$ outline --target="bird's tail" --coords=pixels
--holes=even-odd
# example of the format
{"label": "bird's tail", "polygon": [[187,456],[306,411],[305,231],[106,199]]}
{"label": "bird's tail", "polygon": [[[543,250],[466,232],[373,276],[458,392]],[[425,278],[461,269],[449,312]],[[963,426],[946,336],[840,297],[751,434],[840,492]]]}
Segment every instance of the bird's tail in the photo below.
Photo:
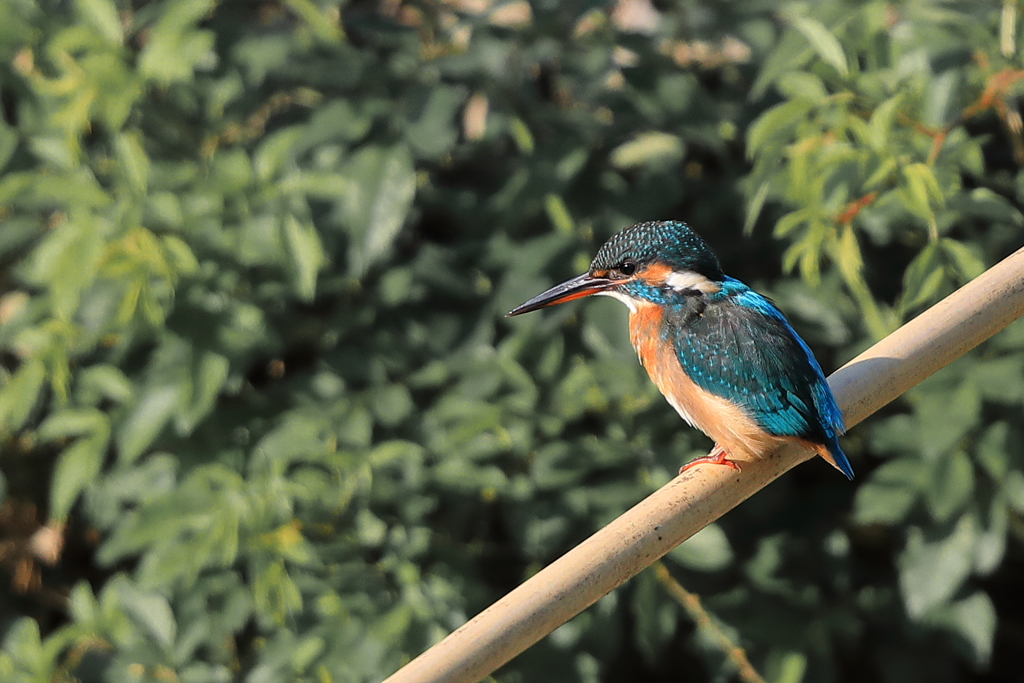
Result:
{"label": "bird's tail", "polygon": [[850,463],[840,446],[836,437],[830,436],[825,444],[810,444],[814,451],[846,476],[851,481],[854,477],[854,472]]}

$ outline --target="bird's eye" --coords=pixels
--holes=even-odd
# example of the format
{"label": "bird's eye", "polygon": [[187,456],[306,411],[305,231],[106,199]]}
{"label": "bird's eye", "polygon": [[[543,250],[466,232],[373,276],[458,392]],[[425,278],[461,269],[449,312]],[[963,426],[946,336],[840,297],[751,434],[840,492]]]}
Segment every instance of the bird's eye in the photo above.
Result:
{"label": "bird's eye", "polygon": [[622,274],[628,276],[633,275],[636,271],[637,266],[634,262],[630,261],[625,261],[616,268]]}

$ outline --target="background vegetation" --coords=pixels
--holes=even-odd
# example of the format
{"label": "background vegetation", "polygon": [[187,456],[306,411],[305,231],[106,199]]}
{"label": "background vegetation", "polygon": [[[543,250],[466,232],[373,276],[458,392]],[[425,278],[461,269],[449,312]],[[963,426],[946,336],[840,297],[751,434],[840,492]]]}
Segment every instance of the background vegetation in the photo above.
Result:
{"label": "background vegetation", "polygon": [[[506,321],[505,310],[582,269],[607,235],[640,219],[685,218],[715,246],[728,271],[775,297],[830,370],[1024,243],[1024,142],[1018,104],[1024,76],[1018,3],[868,2],[429,1],[0,0],[0,569],[0,678],[4,681],[378,681],[671,477],[681,463],[710,446],[662,401],[629,350],[623,307],[600,300]],[[851,485],[820,461],[802,466],[672,553],[665,563],[769,681],[1019,681],[1024,660],[1024,328],[1019,323],[907,395],[844,439],[859,477]],[[655,572],[646,572],[498,672],[497,681],[729,681],[738,675],[707,626],[697,627]]]}

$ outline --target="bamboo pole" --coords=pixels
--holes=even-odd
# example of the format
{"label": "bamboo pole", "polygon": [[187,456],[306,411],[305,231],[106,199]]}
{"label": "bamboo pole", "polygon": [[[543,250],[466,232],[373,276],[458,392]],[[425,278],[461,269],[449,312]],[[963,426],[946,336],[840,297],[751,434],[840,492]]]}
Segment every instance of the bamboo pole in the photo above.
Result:
{"label": "bamboo pole", "polygon": [[[814,455],[794,445],[756,462],[744,462],[740,472],[725,467],[696,467],[681,474],[389,677],[384,683],[472,683],[483,678],[785,472]],[[828,379],[850,428],[1024,314],[1024,249],[1019,250],[846,364]]]}

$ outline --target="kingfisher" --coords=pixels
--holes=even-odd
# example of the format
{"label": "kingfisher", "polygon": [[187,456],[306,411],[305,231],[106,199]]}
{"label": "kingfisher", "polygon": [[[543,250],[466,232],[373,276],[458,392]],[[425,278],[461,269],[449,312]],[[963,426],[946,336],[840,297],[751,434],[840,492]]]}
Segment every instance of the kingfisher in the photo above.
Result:
{"label": "kingfisher", "polygon": [[629,309],[630,340],[650,378],[683,419],[716,441],[714,451],[683,466],[679,473],[701,462],[740,468],[735,462],[763,457],[789,441],[811,449],[852,480],[853,470],[837,440],[845,431],[842,415],[816,358],[779,309],[772,302],[740,281],[724,274],[717,257],[705,241],[681,221],[658,221],[638,223],[615,234],[601,247],[585,273],[545,291],[507,313],[513,316],[592,295],[610,296],[624,303]]}

